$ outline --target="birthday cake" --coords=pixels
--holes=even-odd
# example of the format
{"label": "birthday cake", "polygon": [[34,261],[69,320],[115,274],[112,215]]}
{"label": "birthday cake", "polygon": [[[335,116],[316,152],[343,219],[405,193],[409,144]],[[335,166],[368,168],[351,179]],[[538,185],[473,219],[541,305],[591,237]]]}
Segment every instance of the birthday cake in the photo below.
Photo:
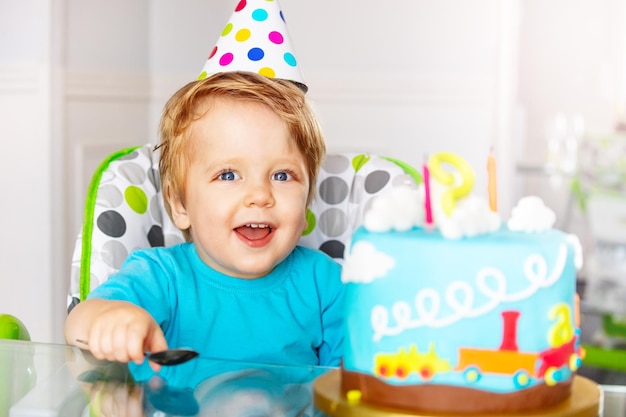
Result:
{"label": "birthday cake", "polygon": [[[469,195],[474,183],[473,170],[457,155],[441,153],[433,156],[425,167],[423,184],[418,187],[397,186],[389,194],[375,199],[365,214],[363,226],[355,232],[346,254],[342,279],[346,284],[345,349],[340,375],[342,395],[350,402],[413,411],[470,414],[522,412],[550,407],[568,398],[575,373],[581,362],[575,271],[583,264],[581,247],[576,237],[553,229],[555,214],[537,197],[524,197],[517,205],[506,223],[500,219],[492,194],[489,201]],[[455,168],[456,174],[445,171],[444,166]]]}

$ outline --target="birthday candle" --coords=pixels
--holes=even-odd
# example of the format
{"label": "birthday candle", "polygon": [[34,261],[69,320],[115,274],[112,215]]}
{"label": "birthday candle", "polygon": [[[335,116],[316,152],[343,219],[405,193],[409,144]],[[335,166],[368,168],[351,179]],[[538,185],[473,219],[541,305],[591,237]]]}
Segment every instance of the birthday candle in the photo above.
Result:
{"label": "birthday candle", "polygon": [[430,184],[430,172],[427,163],[424,163],[423,168],[423,177],[425,193],[425,197],[424,201],[425,207],[425,224],[427,228],[431,228],[433,224],[432,209],[431,203]]}
{"label": "birthday candle", "polygon": [[495,158],[493,154],[493,150],[491,150],[488,157],[487,167],[488,173],[488,186],[489,206],[492,211],[497,212],[497,200],[496,177],[496,173]]}
{"label": "birthday candle", "polygon": [[[456,206],[456,202],[469,194],[473,187],[475,178],[474,173],[470,165],[458,155],[446,152],[442,152],[431,156],[428,161],[428,168],[433,177],[442,184],[448,188],[441,196],[441,206],[446,215],[450,217]],[[444,163],[451,165],[458,170],[457,176],[451,172],[447,172],[442,166]]]}

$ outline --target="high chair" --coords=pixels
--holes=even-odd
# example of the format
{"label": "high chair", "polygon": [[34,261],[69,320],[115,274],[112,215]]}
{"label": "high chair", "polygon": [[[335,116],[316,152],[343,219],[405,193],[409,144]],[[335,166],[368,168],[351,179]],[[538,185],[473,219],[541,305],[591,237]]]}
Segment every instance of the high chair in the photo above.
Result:
{"label": "high chair", "polygon": [[[90,291],[118,270],[130,252],[136,249],[160,246],[170,246],[184,241],[182,232],[175,227],[164,208],[158,167],[160,151],[154,149],[154,145],[145,145],[121,150],[110,155],[103,161],[94,174],[87,193],[82,230],[76,241],[72,262],[70,287],[67,302],[68,312],[77,304],[86,298]],[[365,207],[375,195],[401,183],[420,184],[422,179],[420,173],[409,165],[396,159],[359,153],[335,153],[327,155],[317,179],[316,197],[307,211],[308,227],[299,241],[301,245],[322,250],[341,263],[344,251],[354,230],[359,226]]]}

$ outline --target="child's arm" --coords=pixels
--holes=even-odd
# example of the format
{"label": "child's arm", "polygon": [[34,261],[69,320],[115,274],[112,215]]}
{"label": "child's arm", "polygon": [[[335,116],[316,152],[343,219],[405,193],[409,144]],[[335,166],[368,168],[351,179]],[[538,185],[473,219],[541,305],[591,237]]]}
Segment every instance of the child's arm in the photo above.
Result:
{"label": "child's arm", "polygon": [[97,359],[122,362],[133,361],[138,364],[144,362],[144,351],[161,351],[168,347],[162,331],[157,323],[147,311],[131,303],[123,301],[114,301],[94,298],[83,301],[73,309],[66,320],[65,327],[65,336],[67,343],[81,347],[86,347],[76,340],[88,341],[89,350]]}

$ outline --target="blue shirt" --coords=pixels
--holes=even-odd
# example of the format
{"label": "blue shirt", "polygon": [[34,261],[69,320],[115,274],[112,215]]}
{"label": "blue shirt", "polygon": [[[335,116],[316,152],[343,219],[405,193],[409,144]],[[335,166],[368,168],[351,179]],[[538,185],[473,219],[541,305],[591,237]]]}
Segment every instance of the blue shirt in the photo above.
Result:
{"label": "blue shirt", "polygon": [[118,272],[92,291],[88,298],[98,298],[129,301],[147,310],[162,328],[169,347],[191,347],[205,357],[267,363],[338,366],[342,354],[343,332],[343,285],[340,279],[341,266],[324,253],[299,246],[267,276],[253,280],[236,278],[219,273],[202,262],[192,243],[185,243],[170,247],[139,250],[132,253]]}

